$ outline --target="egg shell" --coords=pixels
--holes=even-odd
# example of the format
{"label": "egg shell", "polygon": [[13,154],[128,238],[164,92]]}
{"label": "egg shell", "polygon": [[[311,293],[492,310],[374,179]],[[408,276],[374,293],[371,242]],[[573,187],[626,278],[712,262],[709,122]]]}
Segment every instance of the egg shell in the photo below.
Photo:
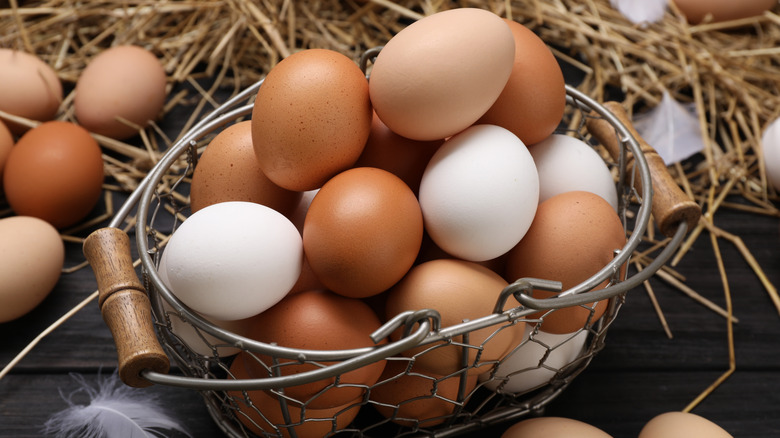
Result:
{"label": "egg shell", "polygon": [[[583,191],[572,191],[557,195],[540,204],[533,222],[527,234],[507,255],[505,279],[512,281],[526,277],[537,278],[562,282],[562,290],[570,289],[594,275],[614,258],[614,251],[622,249],[627,239],[619,217],[607,201],[595,194]],[[595,309],[579,306],[564,308],[548,312],[539,311],[531,317],[545,317],[540,328],[546,332],[559,334],[572,333],[584,327],[588,321],[593,324],[606,310],[607,299],[590,305]],[[557,292],[534,290],[533,297],[544,298],[552,296]],[[593,289],[607,287],[608,279]]]}
{"label": "egg shell", "polygon": [[158,118],[166,99],[166,73],[160,61],[153,53],[139,46],[121,45],[104,50],[91,59],[78,78],[75,89],[74,106],[75,115],[80,125],[95,133],[117,139],[126,139],[135,135],[152,121]]}
{"label": "egg shell", "polygon": [[330,178],[353,165],[361,154],[370,131],[372,112],[366,77],[356,63],[341,53],[326,49],[308,49],[290,55],[270,70],[257,94],[252,113],[252,134],[255,152],[261,167],[270,180],[280,186],[292,190],[303,191],[317,189]]}
{"label": "egg shell", "polygon": [[418,193],[421,179],[424,171],[430,159],[443,142],[443,140],[423,141],[417,141],[400,136],[388,128],[374,112],[370,133],[363,151],[354,167],[377,167],[388,171],[399,177],[411,188],[414,193]]}
{"label": "egg shell", "polygon": [[[61,82],[54,69],[35,55],[12,49],[0,48],[0,106],[0,110],[35,121],[44,122],[54,119],[63,99],[63,90]],[[9,129],[18,136],[27,131],[28,127],[12,122],[6,122]]]}
{"label": "egg shell", "polygon": [[685,412],[675,412],[673,411],[660,414],[650,420],[640,431],[638,438],[732,438],[732,435],[716,424],[708,419],[693,413]]}
{"label": "egg shell", "polygon": [[327,288],[341,295],[356,298],[363,298],[385,291],[402,278],[411,267],[420,249],[423,232],[423,218],[418,201],[411,190],[400,178],[382,169],[366,167],[348,169],[327,182],[319,191],[312,201],[306,216],[303,229],[303,243],[306,256],[315,275]]}
{"label": "egg shell", "polygon": [[509,427],[501,436],[501,438],[536,438],[540,437],[549,438],[613,438],[609,434],[596,427],[581,421],[573,419],[560,417],[538,417],[523,420]]}
{"label": "egg shell", "polygon": [[566,95],[564,78],[560,65],[544,41],[531,30],[518,22],[504,18],[512,33],[515,44],[514,64],[510,75],[504,88],[498,98],[477,123],[499,125],[513,132],[527,145],[541,141],[554,132],[561,121],[564,113]]}
{"label": "egg shell", "polygon": [[405,137],[417,140],[437,140],[451,136],[473,124],[493,105],[503,89],[512,70],[515,49],[512,34],[505,22],[498,16],[490,11],[474,8],[458,8],[435,13],[418,20],[401,30],[388,41],[378,55],[371,70],[369,86],[371,100],[378,116],[391,130]]}
{"label": "egg shell", "polygon": [[38,218],[25,216],[11,216],[0,220],[0,241],[3,249],[0,253],[0,300],[3,304],[0,308],[0,323],[11,321],[21,317],[37,307],[53,290],[60,278],[65,256],[64,244],[57,230],[50,224]]}
{"label": "egg shell", "polygon": [[[401,281],[388,291],[385,306],[385,317],[389,319],[398,314],[409,310],[434,309],[440,313],[442,327],[448,327],[486,316],[492,313],[501,292],[508,284],[501,276],[476,263],[454,259],[437,259],[415,266]],[[497,360],[521,342],[524,335],[524,323],[522,321],[507,327],[489,327],[469,332],[468,343],[474,348],[468,347],[469,374],[477,375],[486,371],[493,361]],[[415,357],[416,366],[437,375],[449,375],[461,369],[463,359],[462,336],[457,336],[453,344],[442,343],[423,345],[401,353],[407,357]],[[402,331],[398,330],[390,337],[395,340],[400,338]],[[512,307],[511,299],[505,309]],[[477,347],[482,347],[479,357]]]}
{"label": "egg shell", "polygon": [[604,198],[613,208],[617,213],[618,203],[615,181],[605,162],[597,152],[591,146],[579,139],[564,134],[552,134],[543,140],[528,147],[537,169],[540,187],[539,202],[543,202],[555,195],[569,191],[588,191]]}
{"label": "egg shell", "polygon": [[3,172],[7,159],[10,154],[11,150],[14,145],[14,139],[12,134],[5,124],[1,119],[0,122],[0,190],[2,187],[2,180]]}
{"label": "egg shell", "polygon": [[517,394],[536,389],[549,383],[554,376],[562,369],[575,361],[580,356],[589,332],[584,331],[574,334],[553,334],[535,330],[534,324],[526,324],[526,342],[511,352],[497,364],[495,370],[479,376],[480,380],[485,382],[484,387],[494,391],[498,390],[504,393]]}
{"label": "egg shell", "polygon": [[477,376],[467,376],[462,399],[458,399],[461,377],[460,373],[453,376],[437,376],[419,372],[413,364],[406,360],[389,360],[385,369],[376,386],[372,387],[369,397],[369,402],[383,417],[388,418],[395,423],[411,427],[419,426],[425,428],[441,424],[454,412],[455,408],[469,396],[477,384]]}
{"label": "egg shell", "polygon": [[525,145],[513,134],[504,128],[493,125],[474,125],[449,139],[439,148],[429,162],[421,181],[419,199],[425,222],[425,229],[438,246],[454,257],[472,261],[483,261],[495,258],[505,253],[518,243],[530,226],[537,208],[539,195],[539,179],[533,159]]}
{"label": "egg shell", "polygon": [[746,0],[737,2],[732,0],[672,0],[671,3],[673,3],[691,24],[698,24],[711,17],[712,22],[719,22],[747,18],[759,15],[772,8],[777,5],[777,0]]}
{"label": "egg shell", "polygon": [[251,132],[251,121],[246,120],[232,125],[220,132],[211,140],[199,159],[192,178],[190,194],[192,213],[206,206],[221,202],[232,201],[240,201],[253,202],[265,205],[289,217],[297,207],[302,196],[302,192],[291,191],[280,187],[269,180],[262,171],[254,153]]}
{"label": "egg shell", "polygon": [[[284,437],[292,437],[290,430],[294,431],[296,438],[320,438],[338,430],[346,428],[358,415],[361,405],[355,403],[324,409],[314,409],[308,406],[303,410],[301,405],[288,401],[286,405],[290,420],[289,425],[285,420],[280,400],[272,396],[267,392],[262,390],[250,390],[248,391],[227,391],[228,396],[234,400],[235,404],[231,406],[236,408],[235,415],[239,422],[257,436],[266,436],[279,433]],[[246,379],[251,378],[246,368],[246,364],[253,360],[247,352],[240,352],[230,366],[230,373],[234,379]]]}
{"label": "egg shell", "polygon": [[16,214],[37,217],[45,220],[59,229],[75,225],[88,216],[103,194],[102,185],[104,178],[102,153],[99,145],[84,128],[69,122],[59,121],[49,121],[41,124],[25,133],[17,142],[8,157],[3,174],[3,185],[8,203]]}
{"label": "egg shell", "polygon": [[171,290],[179,300],[193,310],[211,318],[228,321],[251,317],[269,308],[284,298],[300,276],[303,254],[300,234],[289,219],[269,207],[254,203],[238,201],[232,201],[210,205],[189,216],[173,234],[165,248],[163,255],[166,259],[166,274],[170,282]]}
{"label": "egg shell", "polygon": [[780,119],[776,119],[767,126],[761,138],[761,151],[763,155],[765,172],[770,184],[778,191],[780,191]]}
{"label": "egg shell", "polygon": [[[271,308],[251,319],[248,337],[266,343],[275,343],[281,347],[309,350],[341,350],[368,347],[384,344],[388,341],[384,339],[376,345],[369,336],[381,326],[379,318],[367,304],[357,299],[343,297],[328,291],[305,291],[288,296]],[[308,384],[285,387],[285,395],[315,409],[330,408],[361,399],[367,387],[374,384],[379,378],[385,366],[386,360],[380,360],[340,375],[337,385],[335,376]],[[296,360],[280,358],[277,370],[280,375],[292,375],[321,368],[313,364],[301,364]],[[272,358],[258,353],[265,366],[255,362],[247,365],[248,373],[255,378],[269,377],[268,367],[274,362]],[[329,362],[319,362],[321,366]]]}

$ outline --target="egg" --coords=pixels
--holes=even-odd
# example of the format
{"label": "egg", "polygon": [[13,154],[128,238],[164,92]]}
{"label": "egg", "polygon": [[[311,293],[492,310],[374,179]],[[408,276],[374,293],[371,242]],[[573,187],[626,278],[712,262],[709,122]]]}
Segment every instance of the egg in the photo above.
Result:
{"label": "egg", "polygon": [[[0,110],[32,120],[41,122],[53,120],[63,99],[63,90],[61,82],[53,68],[33,54],[6,48],[0,48],[0,97]],[[28,127],[11,122],[6,122],[9,128],[14,134],[19,135],[26,131]]]}
{"label": "egg", "polygon": [[363,151],[354,167],[377,167],[388,171],[399,177],[411,188],[414,193],[418,193],[421,179],[424,171],[430,159],[444,140],[422,141],[417,141],[400,136],[388,128],[374,112],[370,133]]}
{"label": "egg", "polygon": [[780,191],[780,119],[774,119],[767,127],[763,133],[761,139],[761,152],[763,155],[763,163],[768,181],[773,186],[775,190]]}
{"label": "egg", "polygon": [[[468,320],[474,320],[492,313],[501,292],[508,284],[500,275],[477,263],[454,259],[436,259],[414,266],[401,281],[388,291],[385,306],[385,317],[389,319],[398,314],[409,310],[436,309],[440,313],[442,327],[452,326]],[[523,340],[525,323],[520,322],[503,328],[491,327],[470,331],[467,342],[460,336],[455,337],[452,343],[439,343],[419,346],[402,353],[407,357],[414,357],[416,366],[437,375],[449,375],[461,369],[464,358],[464,348],[468,349],[467,358],[469,375],[477,375],[486,371],[491,362],[499,359]],[[392,339],[400,339],[401,330],[393,333]],[[505,309],[512,307],[510,302]]]}
{"label": "egg", "polygon": [[374,62],[370,75],[369,88],[371,101],[378,116],[391,130],[402,136],[417,140],[437,140],[456,134],[476,122],[494,103],[502,91],[511,73],[515,53],[514,40],[508,26],[498,15],[486,10],[474,8],[457,8],[432,14],[414,22],[393,36],[384,46]]}
{"label": "egg", "polygon": [[364,298],[385,291],[402,278],[414,263],[421,246],[423,231],[423,218],[418,201],[411,190],[401,179],[389,172],[378,168],[362,167],[349,169],[337,175],[324,184],[311,202],[303,225],[303,246],[308,261],[317,278],[329,289],[341,295],[356,298]]}
{"label": "egg", "polygon": [[[250,390],[246,391],[228,391],[227,395],[231,397],[233,401],[230,406],[237,420],[250,431],[258,436],[267,436],[273,434],[284,437],[309,438],[320,438],[338,430],[344,429],[358,416],[361,404],[352,404],[322,409],[314,409],[308,406],[304,410],[301,405],[291,402],[286,402],[289,424],[285,419],[280,400],[271,396],[268,392],[261,390]],[[230,375],[236,379],[244,379],[251,378],[245,366],[253,360],[247,352],[241,352],[230,365]]]}
{"label": "egg", "polygon": [[[527,234],[507,255],[505,278],[510,281],[526,277],[537,278],[561,282],[563,290],[571,288],[590,278],[613,259],[614,251],[623,249],[626,239],[621,220],[609,203],[596,194],[583,191],[571,191],[554,196],[540,204],[533,222]],[[596,303],[593,309],[580,306],[559,309],[551,312],[539,311],[533,317],[545,316],[540,328],[544,331],[557,334],[572,333],[584,327],[586,322],[593,323],[606,311],[607,300]],[[543,298],[554,296],[555,292],[533,290],[533,297]],[[606,287],[609,280],[605,280],[597,289]]]}
{"label": "egg", "polygon": [[539,437],[552,438],[612,438],[610,435],[600,429],[581,421],[573,419],[560,417],[537,417],[523,420],[509,427],[501,436],[501,438],[535,438]]}
{"label": "egg", "polygon": [[2,182],[3,170],[8,157],[14,144],[14,139],[12,134],[5,124],[0,119],[0,190],[2,187]]}
{"label": "egg", "polygon": [[353,165],[361,154],[370,131],[372,112],[366,77],[356,63],[341,53],[326,49],[308,49],[290,55],[270,70],[256,96],[252,114],[252,135],[255,153],[266,176],[276,184],[289,190],[304,191],[318,188],[330,178]]}
{"label": "egg", "polygon": [[170,289],[179,300],[193,310],[213,319],[228,321],[241,319],[256,315],[277,303],[288,293],[300,276],[303,256],[301,237],[294,225],[282,214],[262,204],[239,201],[232,201],[210,205],[189,216],[172,235],[162,255],[166,260],[166,275],[170,283]]}
{"label": "egg", "polygon": [[25,216],[11,216],[0,220],[0,239],[3,249],[0,253],[0,290],[0,300],[3,304],[0,308],[0,323],[11,321],[21,317],[37,307],[53,290],[60,278],[65,256],[64,244],[57,230],[50,224],[38,218]]}
{"label": "egg", "polygon": [[75,87],[74,108],[76,118],[80,125],[95,133],[117,139],[126,139],[135,135],[159,116],[166,99],[166,73],[160,61],[153,53],[139,46],[121,45],[104,50],[91,59],[79,76]]}
{"label": "egg", "polygon": [[577,138],[561,134],[552,134],[543,140],[528,147],[538,172],[540,189],[539,202],[543,202],[555,195],[569,191],[588,191],[603,197],[617,211],[618,207],[617,190],[613,176],[603,159],[591,146]]}
{"label": "egg", "polygon": [[777,5],[777,0],[748,0],[737,2],[730,0],[672,0],[673,3],[691,24],[697,24],[710,19],[714,22],[718,22],[741,19],[759,15],[772,8]]}
{"label": "egg", "polygon": [[533,325],[527,323],[524,343],[512,351],[497,364],[495,370],[479,376],[480,380],[485,382],[484,387],[494,391],[498,390],[503,393],[518,394],[538,388],[549,383],[558,372],[573,362],[580,356],[588,335],[588,331],[582,331],[575,334],[554,334],[536,330]]}
{"label": "egg", "polygon": [[383,417],[388,418],[395,423],[411,427],[419,426],[424,428],[436,426],[444,422],[471,393],[477,382],[477,376],[467,376],[463,391],[463,398],[459,399],[459,394],[461,382],[461,375],[447,376],[433,376],[417,371],[413,363],[406,360],[389,360],[377,384],[371,390],[369,396],[369,402]]}
{"label": "egg", "polygon": [[675,412],[673,411],[660,414],[650,420],[640,431],[638,438],[732,438],[732,435],[713,422],[699,415],[687,412]]}
{"label": "egg", "polygon": [[497,99],[477,123],[499,125],[511,131],[527,145],[541,141],[554,132],[561,121],[564,113],[566,98],[565,83],[562,70],[551,51],[541,38],[528,28],[518,22],[508,19],[504,19],[512,33],[515,44],[514,64],[506,85]]}
{"label": "egg", "polygon": [[283,189],[269,180],[262,171],[254,153],[251,132],[251,122],[247,120],[232,125],[217,134],[210,142],[199,159],[192,177],[190,193],[192,213],[206,206],[221,202],[232,201],[240,201],[253,202],[265,205],[289,217],[298,206],[303,193]]}
{"label": "egg", "polygon": [[[341,350],[377,346],[369,336],[381,326],[379,318],[367,304],[359,300],[340,296],[328,291],[305,291],[288,296],[274,306],[253,318],[247,333],[247,337],[266,343],[274,343],[282,347],[309,350]],[[385,360],[379,360],[340,375],[337,382],[335,377],[285,388],[285,395],[300,402],[313,409],[330,408],[361,400],[367,387],[377,382],[385,366]],[[282,375],[291,375],[318,369],[318,365],[300,363],[296,360],[278,358],[278,367],[272,371]],[[247,365],[247,372],[254,378],[268,377],[273,358],[258,353],[265,365],[261,365],[255,361]],[[327,361],[319,365],[328,365]],[[379,345],[386,343],[386,338]]]}
{"label": "egg", "polygon": [[513,134],[504,128],[493,125],[474,125],[447,140],[436,152],[427,165],[421,181],[419,199],[425,222],[425,229],[440,248],[454,257],[471,261],[483,261],[495,258],[505,253],[518,243],[531,225],[537,208],[539,196],[539,179],[533,159],[525,145]]}
{"label": "egg", "polygon": [[41,218],[59,229],[75,225],[89,215],[101,197],[104,177],[102,153],[99,145],[84,128],[72,123],[63,121],[48,121],[26,132],[17,142],[8,156],[3,175],[3,185],[8,203],[16,214]]}

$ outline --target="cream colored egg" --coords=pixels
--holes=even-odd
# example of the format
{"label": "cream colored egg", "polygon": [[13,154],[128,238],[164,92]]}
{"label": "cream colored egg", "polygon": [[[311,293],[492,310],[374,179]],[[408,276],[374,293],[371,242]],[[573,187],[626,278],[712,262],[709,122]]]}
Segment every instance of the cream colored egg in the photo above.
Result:
{"label": "cream colored egg", "polygon": [[655,417],[646,424],[641,431],[638,438],[733,438],[732,435],[713,422],[701,416],[692,413],[682,412],[666,412]]}
{"label": "cream colored egg", "polygon": [[612,438],[610,435],[600,429],[581,421],[562,417],[540,417],[527,419],[515,424],[505,431],[501,438],[599,438]]}
{"label": "cream colored egg", "polygon": [[[55,71],[46,63],[35,55],[20,51],[0,47],[0,104],[0,110],[19,116],[38,121],[48,121],[54,118],[63,99],[63,92],[62,85]],[[20,135],[28,129],[23,125],[7,122],[9,129],[15,134]]]}

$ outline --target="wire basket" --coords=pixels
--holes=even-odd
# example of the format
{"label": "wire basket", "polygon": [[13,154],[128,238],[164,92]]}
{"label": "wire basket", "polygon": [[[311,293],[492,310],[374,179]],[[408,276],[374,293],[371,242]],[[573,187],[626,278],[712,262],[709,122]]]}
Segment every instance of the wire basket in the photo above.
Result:
{"label": "wire basket", "polygon": [[[408,334],[397,341],[359,349],[336,351],[307,351],[254,341],[212,324],[179,301],[163,283],[157,271],[161,250],[168,238],[187,217],[189,180],[207,140],[226,126],[251,116],[253,101],[262,80],[233,97],[204,118],[171,147],[130,196],[106,228],[94,232],[83,247],[98,280],[100,308],[117,344],[120,376],[128,385],[141,387],[156,383],[199,390],[215,422],[228,436],[453,436],[540,412],[578,376],[604,346],[606,334],[624,302],[626,292],[642,283],[666,262],[700,213],[697,205],[688,200],[670,178],[656,153],[637,135],[616,103],[600,104],[567,85],[567,110],[559,132],[573,135],[597,147],[616,176],[618,208],[627,236],[625,247],[615,251],[614,259],[588,280],[549,299],[534,299],[533,289],[561,290],[555,279],[520,278],[503,290],[492,314],[454,326],[442,327],[436,309],[421,309],[396,315],[372,335],[377,340],[404,326]],[[528,330],[525,339],[503,359],[487,364],[493,370],[512,354],[531,356],[531,363],[511,375],[513,379],[524,373],[542,377],[542,383],[507,391],[504,377],[488,371],[475,382],[467,371],[476,364],[468,360],[468,350],[480,350],[486,346],[469,344],[469,333],[489,327],[497,333],[521,322],[540,322],[539,309],[548,313],[578,305],[592,310],[595,302],[608,300],[607,309],[599,319],[589,320],[578,332],[545,339],[536,328]],[[377,383],[360,387],[362,397],[336,409],[314,409],[310,400],[297,400],[285,394],[285,388],[330,379],[327,389],[357,385],[340,383],[343,373],[380,361],[392,362],[400,372]],[[413,368],[417,356],[408,357],[400,353],[421,345],[428,346],[421,354],[428,354],[445,345],[463,348],[463,369],[445,376],[426,375]],[[650,223],[651,213],[670,241],[651,264],[639,272],[626,276],[624,268]],[[378,401],[371,395],[411,378],[427,390],[407,400]],[[136,243],[144,282],[139,281],[133,265],[128,236],[118,228],[136,206]],[[281,376],[280,362],[291,360],[315,365],[311,371]],[[237,360],[249,361],[268,375],[239,375],[234,364]],[[408,415],[427,402],[438,406],[428,418],[420,419]],[[198,346],[180,336],[183,329],[194,335]],[[272,408],[259,408],[260,398],[272,400]],[[169,375],[170,356],[181,372]],[[361,68],[375,52],[368,52],[361,61]],[[507,300],[516,300],[516,305],[504,311]],[[608,287],[594,290],[608,279]]]}

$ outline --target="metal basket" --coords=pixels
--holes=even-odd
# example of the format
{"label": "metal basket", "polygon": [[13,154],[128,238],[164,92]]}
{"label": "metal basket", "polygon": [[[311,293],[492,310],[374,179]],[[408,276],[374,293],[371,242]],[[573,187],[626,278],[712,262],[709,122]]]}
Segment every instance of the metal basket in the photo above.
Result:
{"label": "metal basket", "polygon": [[[118,345],[120,375],[129,386],[160,384],[199,390],[216,423],[228,436],[253,436],[251,430],[270,436],[298,436],[302,424],[315,422],[337,436],[452,436],[537,413],[560,394],[604,346],[607,331],[619,312],[627,291],[641,284],[666,262],[682,240],[689,226],[698,218],[698,207],[687,200],[673,183],[670,187],[664,167],[646,159],[645,154],[653,152],[627,123],[625,116],[612,111],[567,85],[567,111],[560,131],[583,139],[612,155],[606,161],[616,174],[620,214],[628,239],[609,264],[583,283],[547,299],[532,299],[532,289],[561,290],[555,279],[519,279],[503,290],[492,314],[454,326],[441,327],[436,309],[421,309],[396,316],[373,335],[379,340],[405,324],[408,335],[397,341],[374,347],[340,351],[305,351],[254,341],[213,325],[180,302],[162,282],[156,268],[164,240],[185,220],[188,212],[188,179],[207,140],[221,129],[251,114],[254,96],[262,80],[224,103],[201,121],[167,151],[117,213],[107,228],[95,231],[85,243],[85,251],[98,279],[101,309]],[[533,344],[539,362],[518,373],[545,372],[550,376],[546,382],[518,393],[506,393],[490,374],[469,391],[466,382],[467,360],[462,371],[446,376],[415,375],[431,382],[432,393],[419,398],[435,398],[449,407],[446,414],[425,423],[402,417],[396,406],[382,406],[392,414],[379,416],[370,393],[388,381],[365,387],[364,397],[328,417],[316,416],[317,409],[308,409],[308,400],[296,400],[284,395],[284,388],[335,377],[334,386],[340,385],[338,375],[380,360],[411,361],[400,353],[418,345],[459,345],[465,350],[483,347],[468,344],[468,333],[491,326],[497,332],[521,321],[538,322],[542,317],[531,316],[541,308],[549,312],[572,306],[582,306],[608,299],[607,311],[601,317],[584,325],[578,332],[560,338],[554,343],[540,340],[533,329],[516,349],[521,352]],[[651,211],[670,241],[648,267],[623,279],[620,274],[650,224]],[[248,379],[235,377],[229,370],[234,356],[220,356],[218,347],[230,346],[251,353],[253,358],[270,357],[267,376]],[[117,229],[137,205],[135,234],[144,282],[139,283],[130,259],[127,235]],[[274,422],[250,401],[259,389],[275,394],[284,421]],[[171,324],[187,324],[212,351],[211,355],[197,352],[179,337]],[[282,358],[318,364],[315,370],[287,376],[279,376],[277,363]],[[550,364],[550,358],[568,343],[584,341],[584,346],[564,363]],[[448,380],[459,389],[448,396],[436,392]],[[666,184],[660,199],[653,200],[653,185]],[[168,374],[168,356],[178,365],[180,373]],[[351,415],[358,409],[358,417],[344,425],[339,415]],[[510,310],[502,311],[507,300],[518,301]],[[609,286],[599,290],[593,289],[609,279]],[[371,52],[367,52],[360,66],[364,68]]]}

